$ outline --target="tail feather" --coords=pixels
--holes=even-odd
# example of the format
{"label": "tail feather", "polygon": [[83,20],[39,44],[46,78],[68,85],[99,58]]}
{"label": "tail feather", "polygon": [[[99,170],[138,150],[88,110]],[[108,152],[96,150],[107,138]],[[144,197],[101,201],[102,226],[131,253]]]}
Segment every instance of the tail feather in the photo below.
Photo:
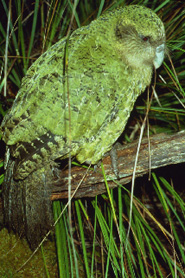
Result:
{"label": "tail feather", "polygon": [[5,226],[10,230],[12,230],[17,233],[21,237],[26,237],[32,249],[36,248],[39,243],[51,227],[53,223],[52,205],[51,198],[51,186],[52,170],[49,165],[43,168],[39,169],[32,173],[27,177],[23,180],[16,180],[13,178],[13,174],[15,162],[10,159],[5,173],[5,177],[3,185],[3,195],[4,217]]}

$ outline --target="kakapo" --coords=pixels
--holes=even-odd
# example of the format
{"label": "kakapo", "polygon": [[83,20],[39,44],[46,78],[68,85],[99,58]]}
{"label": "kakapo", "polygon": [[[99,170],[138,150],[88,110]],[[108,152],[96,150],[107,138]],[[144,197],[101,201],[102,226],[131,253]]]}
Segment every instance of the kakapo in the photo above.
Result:
{"label": "kakapo", "polygon": [[[36,245],[46,231],[50,228],[52,221],[52,213],[50,197],[51,189],[52,165],[56,160],[68,158],[69,154],[81,163],[89,163],[96,164],[112,146],[123,131],[137,98],[151,82],[153,68],[157,69],[163,62],[166,46],[164,25],[158,16],[151,10],[145,7],[136,5],[129,5],[106,13],[86,26],[78,29],[68,38],[61,39],[36,60],[29,69],[22,81],[22,85],[11,109],[4,119],[1,126],[2,137],[7,146],[5,168],[5,177],[3,187],[3,195],[5,223],[9,229],[26,236],[32,247]],[[65,66],[66,43],[68,55],[67,68]]]}

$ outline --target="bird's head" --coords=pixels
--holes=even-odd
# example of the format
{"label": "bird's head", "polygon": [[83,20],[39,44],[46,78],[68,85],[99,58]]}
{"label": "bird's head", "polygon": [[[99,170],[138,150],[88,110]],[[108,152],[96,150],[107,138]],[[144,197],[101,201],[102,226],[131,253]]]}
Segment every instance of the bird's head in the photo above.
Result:
{"label": "bird's head", "polygon": [[128,66],[132,68],[138,68],[142,69],[148,67],[151,69],[154,66],[156,69],[160,67],[163,61],[166,50],[166,42],[165,31],[163,23],[159,17],[150,9],[142,6],[135,5],[131,5],[124,8],[120,14],[119,18],[118,18],[115,30],[115,45],[121,57]]}

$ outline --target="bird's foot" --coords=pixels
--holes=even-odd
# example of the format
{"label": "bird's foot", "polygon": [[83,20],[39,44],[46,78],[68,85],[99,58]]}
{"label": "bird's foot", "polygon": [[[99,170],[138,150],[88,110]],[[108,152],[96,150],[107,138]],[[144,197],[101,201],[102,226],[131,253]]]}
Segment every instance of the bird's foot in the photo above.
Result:
{"label": "bird's foot", "polygon": [[118,161],[117,150],[120,146],[121,145],[118,141],[116,144],[115,143],[109,153],[111,158],[111,163],[112,169],[114,173],[118,180],[119,179],[120,179],[119,171],[118,166]]}

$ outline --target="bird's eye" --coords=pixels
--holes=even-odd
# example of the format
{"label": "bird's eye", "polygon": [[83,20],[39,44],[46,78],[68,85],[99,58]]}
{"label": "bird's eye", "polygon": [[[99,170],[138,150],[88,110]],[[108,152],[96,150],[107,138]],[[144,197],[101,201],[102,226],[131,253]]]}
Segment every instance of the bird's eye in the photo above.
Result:
{"label": "bird's eye", "polygon": [[149,39],[149,36],[145,36],[141,35],[141,39],[145,42],[149,41],[150,37]]}

